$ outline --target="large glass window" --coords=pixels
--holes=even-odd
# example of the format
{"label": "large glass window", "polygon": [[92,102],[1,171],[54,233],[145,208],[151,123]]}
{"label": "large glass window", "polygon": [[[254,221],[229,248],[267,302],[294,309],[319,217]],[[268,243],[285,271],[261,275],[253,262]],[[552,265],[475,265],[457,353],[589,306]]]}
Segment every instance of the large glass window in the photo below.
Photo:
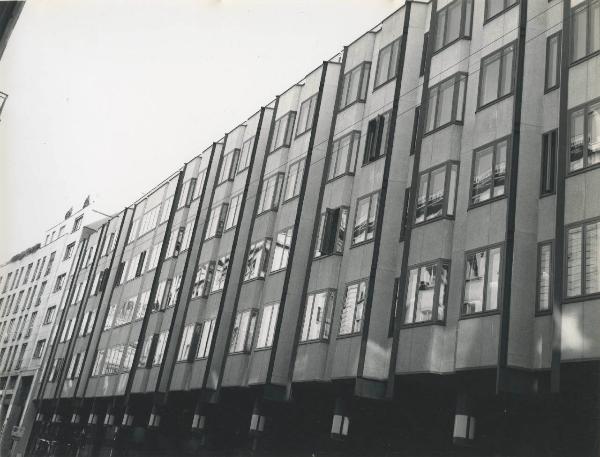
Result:
{"label": "large glass window", "polygon": [[325,212],[321,214],[315,249],[314,257],[317,258],[323,256],[334,254],[341,254],[344,248],[345,234],[346,236],[349,209],[346,207],[340,207],[338,208],[327,208]]}
{"label": "large glass window", "polygon": [[375,89],[396,77],[397,65],[399,54],[401,38],[398,38],[380,50],[377,64],[375,80]]}
{"label": "large glass window", "polygon": [[388,111],[369,121],[367,129],[367,133],[363,158],[363,166],[378,159],[387,153],[387,140],[391,115],[391,111]]}
{"label": "large glass window", "polygon": [[600,293],[600,221],[595,221],[572,227],[567,229],[567,255],[566,294],[567,298]]}
{"label": "large glass window", "polygon": [[240,149],[235,149],[222,157],[220,164],[219,171],[219,175],[217,185],[227,181],[233,180],[236,172]]}
{"label": "large glass window", "polygon": [[505,10],[514,5],[519,1],[517,0],[485,0],[485,13],[484,20],[486,21],[490,20],[503,13]]}
{"label": "large glass window", "polygon": [[556,157],[557,149],[558,131],[554,130],[543,135],[542,140],[541,175],[541,196],[554,193],[555,189],[556,171]]}
{"label": "large glass window", "polygon": [[441,128],[452,123],[462,123],[465,103],[465,96],[467,77],[466,73],[458,73],[430,88],[429,94],[429,101],[427,111],[427,132]]}
{"label": "large glass window", "polygon": [[276,173],[267,178],[264,179],[259,201],[258,211],[257,215],[267,211],[276,209],[279,204],[281,189],[284,177],[284,173]]}
{"label": "large glass window", "polygon": [[215,270],[214,278],[211,287],[211,292],[222,290],[224,286],[229,266],[230,256],[226,255],[218,259],[216,263]]}
{"label": "large glass window", "polygon": [[192,298],[203,297],[207,297],[211,288],[212,279],[214,274],[215,262],[211,261],[198,266],[197,272],[195,277],[194,284],[192,292]]}
{"label": "large glass window", "polygon": [[282,270],[287,267],[288,263],[293,231],[293,226],[279,232],[276,237],[273,257],[270,271],[272,272]]}
{"label": "large glass window", "polygon": [[360,131],[353,131],[334,141],[330,159],[328,175],[328,180],[331,180],[339,176],[346,174],[354,174],[356,165],[356,161],[360,140]]}
{"label": "large glass window", "polygon": [[361,280],[361,281],[351,284],[346,287],[346,293],[341,313],[339,335],[347,335],[361,332],[362,328],[364,309],[367,291],[367,280]]}
{"label": "large glass window", "polygon": [[286,185],[285,189],[284,200],[285,201],[292,199],[300,194],[301,187],[305,166],[305,158],[303,158],[290,165],[288,172]]}
{"label": "large glass window", "polygon": [[305,308],[302,328],[300,340],[302,342],[328,339],[330,334],[332,316],[335,299],[335,291],[331,290],[310,293],[307,297],[307,303]]}
{"label": "large glass window", "polygon": [[228,205],[227,202],[212,208],[208,222],[208,225],[206,231],[205,239],[209,239],[215,237],[220,237],[222,234],[228,209]]}
{"label": "large glass window", "polygon": [[272,303],[274,304],[264,305],[257,340],[256,348],[264,348],[273,346],[273,341],[275,329],[279,308],[279,303]]}
{"label": "large glass window", "polygon": [[366,102],[367,90],[371,65],[371,62],[363,62],[344,74],[340,104],[340,110],[350,105],[355,102]]}
{"label": "large glass window", "polygon": [[313,95],[302,103],[300,109],[298,119],[298,124],[296,130],[296,136],[299,136],[308,131],[311,130],[315,113],[317,98],[318,93]]}
{"label": "large glass window", "polygon": [[561,50],[561,32],[557,32],[547,38],[546,45],[546,57],[545,80],[545,90],[548,91],[559,87],[560,83],[560,72]]}
{"label": "large glass window", "polygon": [[408,324],[433,321],[433,322],[444,321],[447,301],[449,278],[449,263],[446,261],[437,261],[439,262],[411,268],[409,271],[407,294],[404,312],[404,323]]}
{"label": "large glass window", "polygon": [[506,182],[507,160],[508,147],[509,143],[508,139],[504,139],[497,142],[474,151],[473,170],[471,184],[471,204],[474,205],[502,196],[506,193]]}
{"label": "large glass window", "polygon": [[436,36],[434,50],[435,52],[447,46],[460,38],[470,38],[472,15],[472,0],[455,0],[437,12],[436,17]]}
{"label": "large glass window", "polygon": [[550,311],[552,304],[551,288],[553,283],[552,264],[552,243],[549,242],[538,244],[538,267],[537,290],[536,311],[541,312]]}
{"label": "large glass window", "polygon": [[215,319],[205,320],[201,325],[202,326],[201,330],[196,357],[199,358],[204,358],[208,357],[211,347],[215,324]]}
{"label": "large glass window", "polygon": [[516,48],[516,43],[512,43],[488,55],[481,60],[479,85],[478,106],[480,108],[494,102],[499,99],[511,94],[513,90],[514,82],[513,76],[516,64],[515,54]]}
{"label": "large glass window", "polygon": [[500,247],[494,247],[475,252],[467,253],[466,258],[464,296],[462,310],[462,315],[469,315],[498,309],[500,286],[500,274],[502,251]]}
{"label": "large glass window", "polygon": [[258,312],[254,309],[250,309],[244,311],[238,312],[235,319],[233,331],[232,332],[229,353],[234,353],[247,352],[251,350]]}
{"label": "large glass window", "polygon": [[356,213],[352,236],[352,246],[373,239],[375,231],[376,220],[378,208],[379,192],[375,192],[366,196],[362,197],[357,200]]}
{"label": "large glass window", "polygon": [[244,281],[259,278],[264,278],[267,270],[267,263],[269,259],[271,244],[271,239],[265,239],[251,245],[248,254],[244,276]]}
{"label": "large glass window", "polygon": [[416,204],[415,223],[419,223],[444,216],[453,216],[454,212],[456,195],[458,164],[454,163],[448,163],[423,173],[419,176],[419,185]]}
{"label": "large glass window", "polygon": [[585,0],[571,10],[571,62],[577,61],[600,50],[600,1],[596,0]]}
{"label": "large glass window", "polygon": [[293,127],[296,115],[296,112],[290,111],[276,120],[274,125],[272,138],[271,153],[282,147],[289,147],[291,143]]}
{"label": "large glass window", "polygon": [[224,230],[227,230],[236,226],[239,219],[243,194],[240,193],[232,197],[229,203],[228,208],[227,214],[224,227]]}
{"label": "large glass window", "polygon": [[600,163],[600,101],[594,101],[573,110],[569,114],[569,137],[570,141],[569,152],[569,171],[571,172],[595,165]]}

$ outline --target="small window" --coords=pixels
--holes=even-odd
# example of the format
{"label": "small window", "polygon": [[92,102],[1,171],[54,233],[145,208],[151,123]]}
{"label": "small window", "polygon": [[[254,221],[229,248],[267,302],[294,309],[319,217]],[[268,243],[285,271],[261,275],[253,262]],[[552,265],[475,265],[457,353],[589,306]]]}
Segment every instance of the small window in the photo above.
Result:
{"label": "small window", "polygon": [[184,234],[181,243],[180,253],[186,250],[190,247],[194,226],[194,222],[193,220],[188,222],[184,228]]}
{"label": "small window", "polygon": [[391,115],[391,111],[390,111],[378,116],[374,119],[370,120],[368,124],[363,161],[363,165],[370,163],[385,155],[387,152],[387,141],[389,126]]}
{"label": "small window", "polygon": [[257,278],[264,278],[267,270],[267,263],[269,258],[271,246],[271,239],[265,239],[251,245],[248,253],[244,275],[244,281],[246,281]]}
{"label": "small window", "polygon": [[260,214],[267,211],[274,210],[278,207],[281,193],[281,189],[284,177],[284,173],[277,173],[267,178],[264,179],[259,199],[258,214]]}
{"label": "small window", "polygon": [[371,65],[371,62],[363,62],[345,73],[343,78],[342,89],[340,104],[340,110],[356,102],[366,102],[367,90]]}
{"label": "small window", "polygon": [[153,246],[147,267],[147,271],[149,271],[157,267],[162,246],[162,241]]}
{"label": "small window", "polygon": [[381,49],[379,53],[376,71],[375,82],[374,88],[376,89],[382,85],[396,77],[397,65],[399,54],[401,39],[403,38],[398,38]]}
{"label": "small window", "polygon": [[219,169],[219,175],[217,185],[219,185],[227,181],[231,181],[234,179],[236,171],[239,154],[240,150],[236,149],[222,156]]}
{"label": "small window", "polygon": [[454,123],[462,123],[464,114],[467,74],[463,73],[458,73],[430,88],[427,110],[426,127],[427,132],[431,132],[439,129]]}
{"label": "small window", "polygon": [[200,171],[196,180],[196,184],[194,187],[194,191],[192,196],[192,200],[194,200],[200,197],[200,195],[203,191],[203,189],[206,177],[206,169],[205,169],[201,171]]}
{"label": "small window", "polygon": [[375,231],[376,220],[378,208],[379,192],[375,192],[366,196],[362,197],[357,200],[355,219],[352,236],[352,246],[368,241],[373,239]]}
{"label": "small window", "polygon": [[114,321],[117,309],[117,304],[111,304],[109,307],[108,313],[106,319],[103,330],[106,330],[110,329],[113,325],[113,321]]}
{"label": "small window", "polygon": [[305,168],[305,158],[303,158],[290,165],[287,176],[287,180],[285,188],[284,201],[287,201],[299,195],[300,193],[303,176]]}
{"label": "small window", "polygon": [[570,111],[569,116],[569,172],[572,172],[596,165],[600,163],[600,101],[588,102],[583,106]]}
{"label": "small window", "polygon": [[172,194],[171,196],[166,199],[163,204],[161,214],[160,213],[159,225],[166,222],[169,219],[174,197]]}
{"label": "small window", "polygon": [[181,285],[182,275],[176,275],[172,280],[169,288],[165,292],[166,296],[165,301],[165,308],[174,307],[177,302],[178,297],[179,289]]}
{"label": "small window", "polygon": [[136,239],[140,222],[139,218],[133,221],[127,240],[127,244],[131,243]]}
{"label": "small window", "polygon": [[151,359],[150,355],[153,344],[155,340],[155,335],[148,335],[144,341],[144,342],[138,363],[138,367],[143,368],[148,368],[149,363]]}
{"label": "small window", "polygon": [[167,252],[165,258],[176,257],[178,256],[182,249],[183,244],[183,240],[185,233],[185,227],[179,227],[171,232],[169,243],[167,247]]}
{"label": "small window", "polygon": [[409,324],[427,322],[436,322],[444,320],[447,301],[449,278],[449,264],[445,261],[438,261],[438,262],[417,267],[414,267],[409,270],[407,292],[404,313],[403,324]]}
{"label": "small window", "polygon": [[231,337],[231,341],[229,351],[230,354],[245,352],[249,352],[251,350],[258,312],[254,309],[238,312],[235,319],[234,326]]}
{"label": "small window", "polygon": [[509,145],[508,139],[504,139],[497,142],[474,151],[473,167],[471,185],[471,205],[482,203],[505,195],[506,191],[507,158]]}
{"label": "small window", "polygon": [[448,46],[461,38],[470,38],[472,15],[472,0],[455,0],[436,12],[436,37],[434,47],[434,51],[438,51]]}
{"label": "small window", "polygon": [[480,69],[478,104],[478,108],[484,107],[512,94],[514,85],[514,73],[516,65],[515,53],[516,47],[516,43],[512,43],[485,57],[481,60]]}
{"label": "small window", "polygon": [[485,0],[485,6],[484,23],[500,15],[506,10],[512,6],[518,3],[518,0]]}
{"label": "small window", "polygon": [[64,359],[62,358],[55,358],[51,367],[50,374],[49,372],[48,382],[56,382],[58,379],[62,370]]}
{"label": "small window", "polygon": [[464,292],[462,311],[463,316],[479,313],[497,310],[499,305],[500,283],[500,271],[502,263],[502,251],[500,247],[494,247],[466,254],[466,262]]}
{"label": "small window", "polygon": [[91,376],[99,376],[101,373],[102,368],[104,360],[104,355],[105,351],[103,350],[98,350],[95,358]]}
{"label": "small window", "polygon": [[82,224],[83,216],[80,216],[75,219],[72,232],[74,232],[80,229]]}
{"label": "small window", "polygon": [[204,321],[201,325],[201,329],[196,358],[204,358],[208,357],[211,348],[214,330],[215,324],[215,318],[210,320]]}
{"label": "small window", "polygon": [[332,317],[335,298],[335,292],[333,289],[309,294],[304,312],[303,322],[300,340],[301,342],[327,340],[330,334]]}
{"label": "small window", "polygon": [[279,303],[274,303],[269,305],[265,305],[263,309],[260,326],[258,334],[256,347],[257,349],[271,347],[273,344],[275,329],[279,308]]}
{"label": "small window", "polygon": [[221,236],[225,225],[226,217],[228,209],[228,203],[224,203],[212,208],[207,227],[206,231],[205,240],[212,238]]}
{"label": "small window", "polygon": [[158,336],[156,347],[153,360],[153,365],[160,365],[163,360],[167,342],[169,331],[168,330],[160,333]]}
{"label": "small window", "polygon": [[458,168],[458,164],[450,162],[425,172],[420,175],[415,214],[415,224],[435,219],[446,216],[450,217],[454,216],[454,211],[456,195]]}
{"label": "small window", "polygon": [[553,274],[552,270],[553,266],[552,257],[552,250],[553,246],[552,241],[538,244],[538,267],[537,290],[536,310],[538,313],[549,312],[552,308],[552,296]]}
{"label": "small window", "polygon": [[237,173],[240,173],[245,170],[250,166],[252,155],[252,150],[254,143],[255,137],[251,137],[251,138],[247,140],[243,143],[238,162]]}
{"label": "small window", "polygon": [[297,137],[311,130],[315,113],[317,98],[317,94],[315,94],[303,102],[302,102],[299,113],[298,120],[298,124],[296,130],[296,137]]}
{"label": "small window", "polygon": [[349,211],[348,207],[341,207],[333,209],[327,208],[325,212],[321,214],[315,249],[314,257],[317,258],[328,255],[335,254],[339,254],[343,253],[346,231],[347,231],[348,215]]}
{"label": "small window", "polygon": [[52,307],[48,307],[45,316],[43,323],[44,325],[52,323],[54,319],[56,312],[56,306],[50,306]]}
{"label": "small window", "polygon": [[33,354],[32,358],[37,359],[41,358],[45,347],[46,341],[45,339],[37,341]]}
{"label": "small window", "polygon": [[541,195],[543,196],[555,193],[556,169],[557,139],[558,133],[557,129],[547,133],[542,136],[541,179]]}
{"label": "small window", "polygon": [[215,266],[215,272],[214,277],[211,288],[211,292],[219,291],[223,289],[227,275],[230,260],[230,256],[226,255],[218,259]]}
{"label": "small window", "polygon": [[68,244],[65,251],[64,260],[66,260],[72,257],[74,253],[75,249],[75,242]]}
{"label": "small window", "polygon": [[186,361],[188,360],[193,337],[196,326],[196,324],[191,324],[184,327],[183,333],[180,344],[177,357],[177,361]]}
{"label": "small window", "polygon": [[271,153],[282,147],[289,147],[291,143],[293,127],[296,115],[296,112],[290,111],[275,121],[272,138]]}
{"label": "small window", "polygon": [[561,33],[560,31],[548,37],[546,41],[546,58],[545,81],[545,92],[558,88],[560,84],[561,39]]}
{"label": "small window", "polygon": [[128,344],[125,348],[125,351],[123,359],[122,368],[123,372],[128,372],[131,370],[136,349],[137,345],[137,342]]}
{"label": "small window", "polygon": [[367,291],[367,280],[362,280],[358,282],[347,286],[345,297],[341,313],[339,335],[344,335],[360,333],[362,329],[365,302]]}
{"label": "small window", "polygon": [[347,174],[353,175],[355,171],[357,154],[358,152],[360,140],[360,131],[353,131],[334,141],[333,143],[329,166],[328,176],[328,180],[331,180],[340,176]]}
{"label": "small window", "polygon": [[224,227],[224,231],[230,229],[236,226],[238,222],[240,213],[243,194],[237,194],[231,198],[228,207],[227,214]]}
{"label": "small window", "polygon": [[214,274],[215,262],[211,261],[203,264],[199,266],[195,277],[194,284],[192,292],[192,298],[203,297],[207,297],[211,288],[212,279]]}
{"label": "small window", "polygon": [[276,236],[273,257],[270,271],[273,272],[285,269],[287,267],[288,263],[293,231],[293,227],[291,227],[279,232]]}
{"label": "small window", "polygon": [[191,178],[184,183],[181,190],[180,195],[178,206],[178,209],[189,206],[192,200],[196,185],[196,178]]}
{"label": "small window", "polygon": [[58,292],[58,291],[62,290],[66,280],[66,274],[62,274],[57,277],[54,289],[54,292]]}
{"label": "small window", "polygon": [[600,2],[597,0],[584,0],[571,10],[571,62],[575,62],[595,53],[600,50]]}
{"label": "small window", "polygon": [[566,266],[566,298],[591,295],[600,293],[600,221],[594,221],[571,227],[567,229],[566,246],[567,255]]}

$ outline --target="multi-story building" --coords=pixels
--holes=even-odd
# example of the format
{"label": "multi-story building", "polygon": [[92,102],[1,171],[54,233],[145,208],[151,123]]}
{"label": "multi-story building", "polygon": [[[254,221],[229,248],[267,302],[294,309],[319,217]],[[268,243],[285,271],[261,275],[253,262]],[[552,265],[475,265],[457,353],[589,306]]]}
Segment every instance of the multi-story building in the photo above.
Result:
{"label": "multi-story building", "polygon": [[93,236],[97,254],[90,264],[80,264],[68,291],[48,365],[33,405],[38,413],[28,450],[47,444],[88,456],[106,451],[144,455],[154,452],[176,455],[211,448],[266,447],[275,453],[336,451],[340,454],[379,455],[435,452],[444,454],[591,455],[597,449],[600,414],[600,204],[600,161],[599,0],[435,0],[410,1],[307,75],[99,229]]}
{"label": "multi-story building", "polygon": [[60,315],[71,273],[75,268],[78,250],[94,228],[90,224],[105,216],[93,209],[88,198],[82,208],[75,212],[71,210],[66,214],[64,220],[46,231],[44,241],[16,255],[0,268],[0,427],[2,431],[0,446],[3,455],[8,452],[14,441],[28,438],[22,434],[28,430],[21,425],[25,419],[24,409],[33,393],[32,387],[41,371],[44,354],[54,337],[56,317]]}

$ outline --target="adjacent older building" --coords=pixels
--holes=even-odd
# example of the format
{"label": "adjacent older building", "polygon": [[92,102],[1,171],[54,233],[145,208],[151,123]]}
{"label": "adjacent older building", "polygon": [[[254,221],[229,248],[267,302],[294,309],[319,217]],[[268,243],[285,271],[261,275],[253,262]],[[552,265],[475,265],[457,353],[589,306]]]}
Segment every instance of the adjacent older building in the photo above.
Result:
{"label": "adjacent older building", "polygon": [[68,290],[44,375],[32,404],[38,413],[28,450],[98,455],[104,452],[129,455],[205,453],[251,447],[280,455],[290,452],[374,455],[439,453],[443,454],[591,455],[598,447],[600,408],[600,166],[599,0],[435,0],[410,1],[219,139],[140,199],[99,227],[89,240],[97,248],[91,261],[78,263]]}

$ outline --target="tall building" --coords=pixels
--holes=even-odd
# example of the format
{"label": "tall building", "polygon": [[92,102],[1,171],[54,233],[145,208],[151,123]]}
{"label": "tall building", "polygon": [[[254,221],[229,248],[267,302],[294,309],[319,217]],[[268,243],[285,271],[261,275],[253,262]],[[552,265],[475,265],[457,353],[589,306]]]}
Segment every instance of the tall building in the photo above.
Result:
{"label": "tall building", "polygon": [[89,239],[96,253],[91,263],[79,263],[67,293],[44,375],[32,405],[37,413],[27,450],[23,439],[12,452],[76,452],[81,455],[201,454],[250,447],[277,455],[320,453],[371,455],[449,453],[456,455],[591,455],[599,450],[600,390],[600,162],[599,0],[595,0],[409,1],[211,145],[140,199],[100,226]]}
{"label": "tall building", "polygon": [[31,427],[22,427],[27,421],[26,408],[35,392],[32,388],[43,370],[42,361],[46,351],[54,339],[56,317],[60,315],[70,280],[70,275],[74,272],[78,251],[94,228],[89,225],[105,216],[93,209],[88,200],[76,213],[70,210],[62,221],[46,231],[44,241],[14,256],[0,268],[0,452],[6,456],[15,442],[27,438]]}

